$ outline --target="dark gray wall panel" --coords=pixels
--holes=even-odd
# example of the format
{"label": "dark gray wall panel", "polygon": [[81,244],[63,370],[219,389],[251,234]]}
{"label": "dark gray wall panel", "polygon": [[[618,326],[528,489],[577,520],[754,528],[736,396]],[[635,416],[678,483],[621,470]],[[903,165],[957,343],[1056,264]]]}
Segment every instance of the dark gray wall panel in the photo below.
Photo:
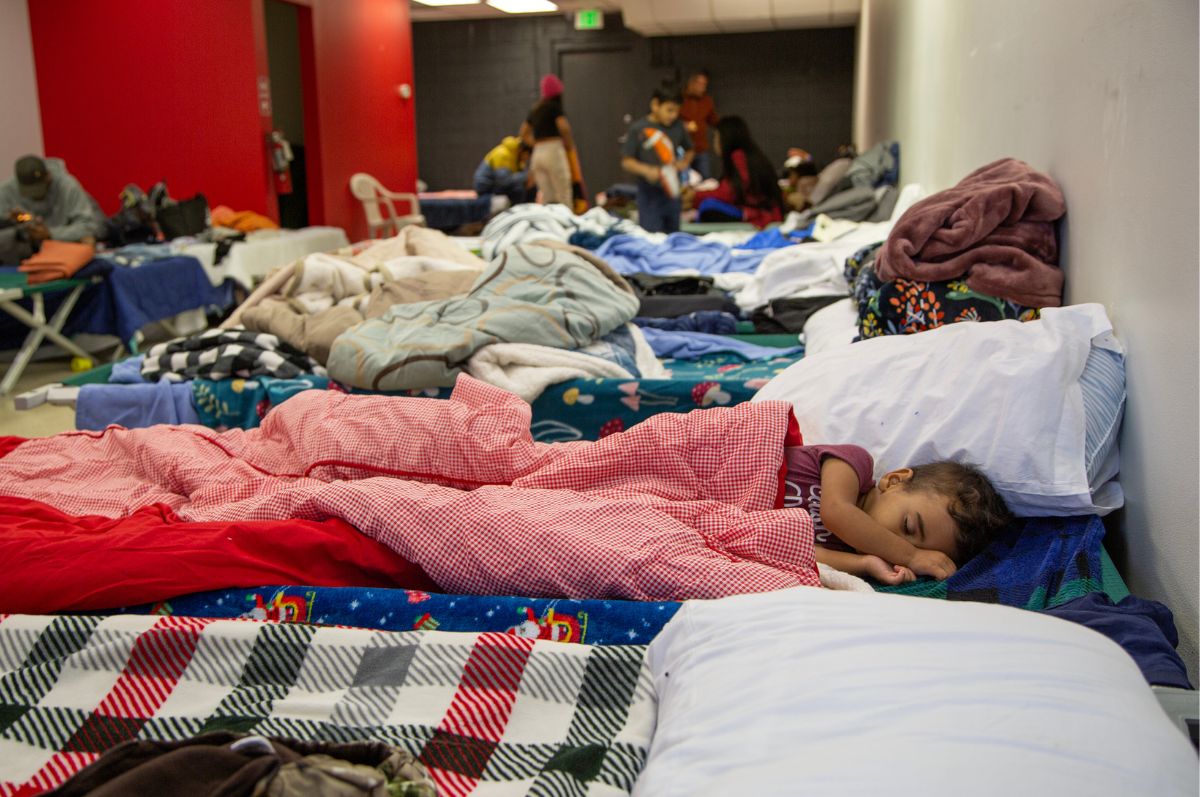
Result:
{"label": "dark gray wall panel", "polygon": [[[663,79],[678,79],[693,67],[707,67],[713,74],[712,91],[719,113],[744,115],[767,154],[781,164],[788,146],[804,146],[823,162],[835,147],[851,140],[855,36],[852,28],[821,29],[646,39],[622,27],[618,16],[609,16],[603,31],[576,32],[563,17],[420,23],[413,26],[418,146],[420,177],[436,189],[469,187],[474,169],[483,155],[505,135],[515,132],[537,96],[538,79],[547,71],[560,72],[563,53],[594,50],[627,60],[620,83],[629,82],[628,74],[639,75],[628,87],[613,88],[611,72],[594,75],[598,91],[573,88],[565,97],[568,116],[577,105],[602,100],[616,117],[645,111],[651,89]],[[584,171],[590,192],[601,191],[614,171],[591,166]],[[590,135],[589,149],[615,145],[606,130],[601,139]],[[603,65],[605,57],[578,60]],[[585,150],[585,166],[598,158]],[[580,82],[579,70],[573,69],[573,84]],[[580,131],[582,150],[589,131]],[[597,109],[589,106],[586,116],[594,117]]]}

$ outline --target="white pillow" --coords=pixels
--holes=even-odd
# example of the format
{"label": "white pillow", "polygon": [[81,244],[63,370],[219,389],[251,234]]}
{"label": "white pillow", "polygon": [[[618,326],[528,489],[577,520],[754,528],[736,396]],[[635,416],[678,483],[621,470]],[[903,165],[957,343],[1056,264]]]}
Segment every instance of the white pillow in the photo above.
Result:
{"label": "white pillow", "polygon": [[1112,510],[1095,504],[1090,495],[1085,450],[1085,415],[1080,379],[1094,336],[1110,337],[1111,325],[1101,304],[1087,304],[1042,310],[1042,320],[954,324],[917,334],[879,337],[805,357],[769,382],[753,400],[777,399],[792,402],[805,443],[855,443],[874,455],[876,477],[893,469],[945,459],[975,463],[985,472],[1016,514],[1025,516],[1074,515]]}
{"label": "white pillow", "polygon": [[650,645],[649,661],[658,696],[658,719],[647,762],[633,790],[634,797],[713,795],[864,795],[919,794],[925,796],[1086,794],[1090,797],[1196,794],[1196,755],[1185,738],[1167,719],[1132,659],[1112,641],[1086,628],[1052,617],[995,605],[802,588],[686,604]]}
{"label": "white pillow", "polygon": [[833,303],[815,312],[803,325],[803,339],[806,358],[834,348],[852,344],[858,332],[857,324],[858,318],[856,301],[850,297]]}

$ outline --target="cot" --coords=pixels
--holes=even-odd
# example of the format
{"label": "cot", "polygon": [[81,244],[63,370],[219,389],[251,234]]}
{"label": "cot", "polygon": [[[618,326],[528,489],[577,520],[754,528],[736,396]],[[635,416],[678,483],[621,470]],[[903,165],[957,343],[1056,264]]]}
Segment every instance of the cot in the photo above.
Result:
{"label": "cot", "polygon": [[195,258],[180,256],[156,261],[134,268],[119,266],[105,260],[94,260],[72,278],[36,285],[21,284],[15,268],[0,268],[0,276],[15,282],[4,289],[4,310],[15,320],[0,325],[0,338],[15,343],[28,326],[21,350],[0,385],[0,395],[9,392],[44,338],[49,338],[76,357],[91,358],[88,354],[68,339],[70,335],[85,333],[116,336],[123,344],[129,344],[140,329],[149,323],[167,319],[189,310],[227,306],[233,301],[229,291],[211,284]]}

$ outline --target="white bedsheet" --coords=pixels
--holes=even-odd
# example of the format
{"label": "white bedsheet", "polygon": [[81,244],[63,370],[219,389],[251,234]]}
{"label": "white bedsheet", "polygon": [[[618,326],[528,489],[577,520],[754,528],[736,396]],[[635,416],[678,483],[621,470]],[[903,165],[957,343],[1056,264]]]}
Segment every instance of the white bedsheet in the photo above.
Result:
{"label": "white bedsheet", "polygon": [[273,270],[313,253],[334,251],[349,244],[345,231],[335,227],[316,226],[294,230],[260,231],[249,235],[246,241],[236,243],[220,263],[214,265],[216,243],[198,243],[187,245],[181,252],[198,259],[213,285],[219,285],[226,279],[233,279],[248,289]]}

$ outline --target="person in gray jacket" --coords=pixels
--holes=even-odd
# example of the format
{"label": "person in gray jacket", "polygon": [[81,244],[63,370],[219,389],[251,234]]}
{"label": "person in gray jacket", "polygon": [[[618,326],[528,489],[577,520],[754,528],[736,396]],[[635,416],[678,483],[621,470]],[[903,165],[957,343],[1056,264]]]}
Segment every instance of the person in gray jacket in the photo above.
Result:
{"label": "person in gray jacket", "polygon": [[0,185],[0,218],[4,227],[0,230],[0,262],[11,263],[16,262],[36,252],[44,240],[54,240],[93,243],[103,230],[104,218],[96,202],[83,188],[77,179],[67,172],[61,160],[28,155],[16,160],[13,178]]}

